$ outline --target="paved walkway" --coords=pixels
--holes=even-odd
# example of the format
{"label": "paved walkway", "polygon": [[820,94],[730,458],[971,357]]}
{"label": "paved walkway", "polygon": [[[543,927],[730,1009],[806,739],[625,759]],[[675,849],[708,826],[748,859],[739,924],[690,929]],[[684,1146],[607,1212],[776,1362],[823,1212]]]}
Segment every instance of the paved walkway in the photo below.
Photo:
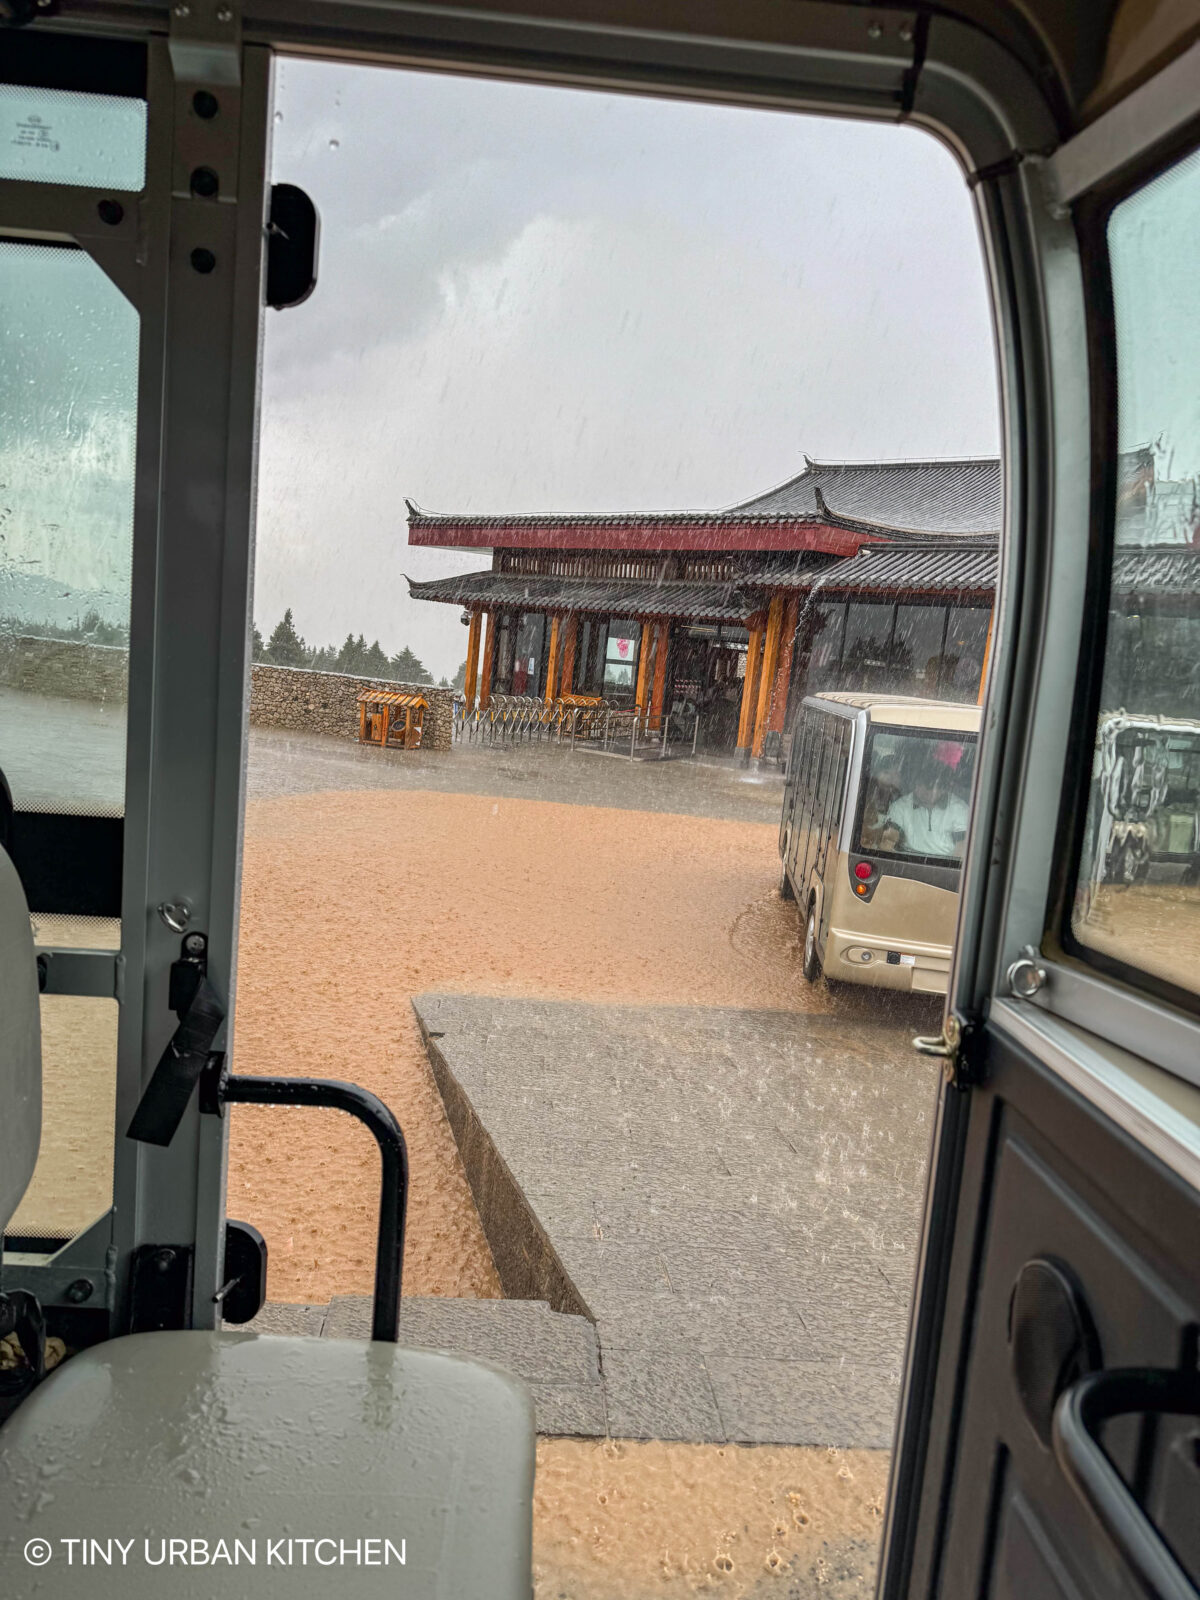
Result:
{"label": "paved walkway", "polygon": [[772,767],[759,773],[730,760],[638,760],[545,742],[508,747],[459,743],[448,752],[380,750],[324,735],[292,733],[270,727],[251,728],[247,791],[250,798],[328,790],[400,788],[474,794],[758,822],[778,823],[783,785],[782,773]]}
{"label": "paved walkway", "polygon": [[559,1396],[559,1428],[622,1437],[881,1447],[891,1443],[936,1086],[935,1073],[907,1042],[930,1019],[915,1008],[909,1024],[726,1009],[617,1007],[426,995],[414,1002],[505,1292],[595,1322],[603,1395],[591,1384]]}
{"label": "paved walkway", "polygon": [[[773,767],[758,773],[731,759],[640,760],[547,742],[512,746],[460,743],[447,752],[371,749],[354,740],[256,726],[249,729],[248,793],[251,798],[322,791],[402,788],[532,799],[748,821],[777,821],[781,801],[783,774]],[[0,761],[19,809],[60,809],[119,814],[124,802],[126,708],[31,694],[0,686]]]}

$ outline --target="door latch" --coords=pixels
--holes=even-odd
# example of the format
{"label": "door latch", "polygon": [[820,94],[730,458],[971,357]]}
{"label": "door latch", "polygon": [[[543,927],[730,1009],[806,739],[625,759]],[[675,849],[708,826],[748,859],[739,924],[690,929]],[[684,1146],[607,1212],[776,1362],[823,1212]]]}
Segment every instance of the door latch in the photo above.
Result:
{"label": "door latch", "polygon": [[968,1087],[978,1081],[967,1060],[965,1046],[974,1029],[973,1024],[950,1011],[944,1020],[942,1032],[936,1036],[916,1036],[912,1041],[915,1049],[924,1054],[940,1058],[943,1063],[943,1074],[948,1082],[959,1088]]}

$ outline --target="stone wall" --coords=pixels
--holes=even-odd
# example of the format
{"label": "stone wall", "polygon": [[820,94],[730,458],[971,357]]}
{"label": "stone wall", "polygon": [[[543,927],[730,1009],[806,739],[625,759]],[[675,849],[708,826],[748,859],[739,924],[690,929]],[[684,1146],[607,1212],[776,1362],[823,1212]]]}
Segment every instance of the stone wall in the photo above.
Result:
{"label": "stone wall", "polygon": [[[358,734],[358,694],[363,687],[418,690],[430,702],[424,721],[423,747],[448,751],[452,745],[453,691],[433,687],[257,664],[252,667],[250,723],[356,739]],[[121,704],[127,699],[128,652],[124,649],[64,640],[0,633],[0,684],[35,694]]]}
{"label": "stone wall", "polygon": [[128,651],[123,648],[0,632],[0,683],[27,692],[48,696],[96,701],[103,703],[123,703],[127,697]]}
{"label": "stone wall", "polygon": [[367,687],[394,690],[413,690],[422,693],[430,704],[424,719],[423,747],[428,749],[449,750],[452,743],[453,691],[425,685],[405,684],[384,680],[257,664],[253,665],[250,717],[251,724],[328,734],[351,739],[358,739],[358,692]]}

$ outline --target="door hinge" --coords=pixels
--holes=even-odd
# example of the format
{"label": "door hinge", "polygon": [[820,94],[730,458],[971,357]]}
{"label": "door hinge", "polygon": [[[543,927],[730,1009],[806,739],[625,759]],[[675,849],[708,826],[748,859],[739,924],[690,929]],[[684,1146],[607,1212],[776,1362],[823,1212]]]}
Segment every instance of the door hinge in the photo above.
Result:
{"label": "door hinge", "polygon": [[955,1012],[946,1015],[941,1034],[934,1036],[918,1036],[913,1039],[913,1046],[922,1053],[940,1058],[943,1064],[943,1075],[950,1084],[961,1089],[975,1086],[983,1080],[974,1064],[969,1046],[976,1029],[974,1019],[965,1019]]}

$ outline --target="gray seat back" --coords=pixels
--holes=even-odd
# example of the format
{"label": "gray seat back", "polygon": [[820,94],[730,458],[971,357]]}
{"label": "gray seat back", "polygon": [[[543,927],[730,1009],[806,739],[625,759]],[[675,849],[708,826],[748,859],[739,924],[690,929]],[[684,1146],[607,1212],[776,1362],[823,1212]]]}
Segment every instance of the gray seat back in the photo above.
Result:
{"label": "gray seat back", "polygon": [[6,1228],[29,1184],[36,1163],[41,1133],[41,1046],[39,992],[34,942],[27,903],[19,877],[6,851],[0,848],[0,1233]]}

